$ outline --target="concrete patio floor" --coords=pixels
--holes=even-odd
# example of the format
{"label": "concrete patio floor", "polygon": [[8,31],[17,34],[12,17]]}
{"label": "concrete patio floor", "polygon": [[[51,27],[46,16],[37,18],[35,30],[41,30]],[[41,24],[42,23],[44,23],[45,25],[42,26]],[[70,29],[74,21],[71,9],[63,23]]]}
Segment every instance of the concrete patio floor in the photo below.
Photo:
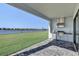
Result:
{"label": "concrete patio floor", "polygon": [[73,46],[73,44],[74,43],[60,40],[53,40],[49,41],[51,40],[48,40],[41,42],[30,47],[25,49],[24,50],[19,52],[13,55],[18,56],[77,56],[78,54],[79,53],[75,52],[75,50]]}
{"label": "concrete patio floor", "polygon": [[29,56],[77,56],[78,55],[77,52],[72,51],[67,49],[55,46],[51,46],[49,47],[35,53],[34,53]]}

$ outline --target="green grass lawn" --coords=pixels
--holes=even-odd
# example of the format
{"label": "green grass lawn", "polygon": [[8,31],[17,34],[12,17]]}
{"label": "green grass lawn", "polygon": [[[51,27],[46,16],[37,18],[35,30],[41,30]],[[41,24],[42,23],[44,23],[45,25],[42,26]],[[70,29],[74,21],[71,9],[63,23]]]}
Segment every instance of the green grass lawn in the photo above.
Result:
{"label": "green grass lawn", "polygon": [[0,35],[0,56],[9,55],[23,49],[31,46],[32,45],[47,39],[48,35],[47,37],[48,33],[45,31],[41,32],[37,32],[23,33],[10,34],[6,34]]}

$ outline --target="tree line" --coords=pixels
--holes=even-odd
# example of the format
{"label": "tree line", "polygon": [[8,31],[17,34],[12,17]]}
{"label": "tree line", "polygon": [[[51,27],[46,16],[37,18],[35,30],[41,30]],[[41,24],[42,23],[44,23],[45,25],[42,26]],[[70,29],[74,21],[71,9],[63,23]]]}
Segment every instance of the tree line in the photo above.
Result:
{"label": "tree line", "polygon": [[40,29],[28,28],[0,28],[0,30],[48,30],[46,29],[42,28],[44,29]]}

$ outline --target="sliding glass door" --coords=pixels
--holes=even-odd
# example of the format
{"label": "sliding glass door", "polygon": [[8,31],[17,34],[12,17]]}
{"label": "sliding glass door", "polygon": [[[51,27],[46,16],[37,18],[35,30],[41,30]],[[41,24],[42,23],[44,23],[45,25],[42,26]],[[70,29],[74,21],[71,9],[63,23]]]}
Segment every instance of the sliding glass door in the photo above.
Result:
{"label": "sliding glass door", "polygon": [[79,12],[78,10],[78,14],[76,18],[76,37],[77,49],[79,52]]}
{"label": "sliding glass door", "polygon": [[75,16],[73,23],[73,38],[74,46],[77,52],[78,51],[79,53],[79,10],[78,10],[76,15]]}

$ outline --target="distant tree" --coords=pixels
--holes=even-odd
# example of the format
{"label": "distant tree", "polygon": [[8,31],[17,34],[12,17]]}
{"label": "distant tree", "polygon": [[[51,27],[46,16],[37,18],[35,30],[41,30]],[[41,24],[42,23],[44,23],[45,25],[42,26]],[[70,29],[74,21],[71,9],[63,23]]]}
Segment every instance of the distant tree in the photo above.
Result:
{"label": "distant tree", "polygon": [[1,28],[0,28],[1,31],[3,29]]}
{"label": "distant tree", "polygon": [[6,30],[6,28],[3,28],[3,30]]}
{"label": "distant tree", "polygon": [[10,30],[10,28],[7,28],[7,30]]}

